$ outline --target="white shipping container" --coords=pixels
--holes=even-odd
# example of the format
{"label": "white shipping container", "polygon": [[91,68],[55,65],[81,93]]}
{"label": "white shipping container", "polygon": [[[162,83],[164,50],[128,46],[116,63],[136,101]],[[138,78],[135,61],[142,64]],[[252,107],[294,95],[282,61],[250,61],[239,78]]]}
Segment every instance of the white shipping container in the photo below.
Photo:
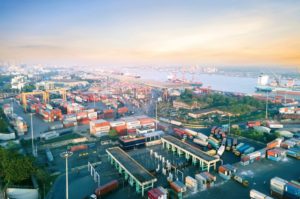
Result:
{"label": "white shipping container", "polygon": [[251,159],[249,160],[252,160],[256,158],[261,156],[261,152],[260,151],[257,151],[253,152],[249,154],[248,153],[248,157]]}
{"label": "white shipping container", "polygon": [[89,113],[88,114],[88,118],[91,119],[96,119],[97,117],[97,112],[91,112]]}
{"label": "white shipping container", "polygon": [[206,141],[201,140],[201,139],[194,138],[193,141],[195,143],[203,146],[207,146],[208,144],[208,142]]}
{"label": "white shipping container", "polygon": [[264,194],[256,190],[252,189],[250,191],[250,198],[253,199],[266,199],[267,195]]}
{"label": "white shipping container", "polygon": [[185,131],[189,134],[193,136],[197,136],[198,133],[192,130],[185,128],[184,131]]}
{"label": "white shipping container", "polygon": [[123,121],[112,121],[111,123],[110,121],[110,126],[112,127],[123,126],[127,124]]}
{"label": "white shipping container", "polygon": [[202,133],[198,132],[197,135],[198,138],[204,140],[205,142],[208,138],[208,136],[207,136]]}
{"label": "white shipping container", "polygon": [[272,178],[270,182],[271,188],[271,190],[273,186],[276,190],[278,190],[282,192],[284,191],[284,188],[287,183],[287,181],[278,177],[273,177],[275,178]]}
{"label": "white shipping container", "polygon": [[183,123],[173,120],[171,120],[170,123],[174,125],[181,126],[182,124]]}

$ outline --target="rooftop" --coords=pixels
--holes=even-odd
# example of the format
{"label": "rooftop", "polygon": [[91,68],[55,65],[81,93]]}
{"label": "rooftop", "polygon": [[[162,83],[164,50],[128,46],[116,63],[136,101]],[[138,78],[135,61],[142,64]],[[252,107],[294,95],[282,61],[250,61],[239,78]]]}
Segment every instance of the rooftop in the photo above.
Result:
{"label": "rooftop", "polygon": [[117,147],[113,147],[115,148],[111,148],[107,149],[107,153],[108,151],[113,157],[117,159],[122,166],[132,175],[141,183],[150,182],[148,181],[156,180],[156,178],[149,172],[131,157],[124,151],[121,148]]}

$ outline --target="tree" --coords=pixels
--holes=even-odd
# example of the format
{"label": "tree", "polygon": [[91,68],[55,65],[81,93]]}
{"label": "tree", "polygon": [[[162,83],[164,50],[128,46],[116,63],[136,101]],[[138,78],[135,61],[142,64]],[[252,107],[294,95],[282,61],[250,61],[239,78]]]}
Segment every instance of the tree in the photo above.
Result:
{"label": "tree", "polygon": [[23,92],[33,92],[31,91],[35,90],[35,85],[29,84],[27,85],[25,85],[22,89]]}
{"label": "tree", "polygon": [[112,129],[111,129],[108,134],[110,138],[115,139],[118,135],[116,130]]}
{"label": "tree", "polygon": [[11,183],[16,184],[26,180],[30,178],[33,173],[34,175],[34,173],[36,169],[34,165],[33,164],[33,159],[29,157],[18,154],[16,151],[7,150],[2,148],[0,148],[0,175],[7,183]]}

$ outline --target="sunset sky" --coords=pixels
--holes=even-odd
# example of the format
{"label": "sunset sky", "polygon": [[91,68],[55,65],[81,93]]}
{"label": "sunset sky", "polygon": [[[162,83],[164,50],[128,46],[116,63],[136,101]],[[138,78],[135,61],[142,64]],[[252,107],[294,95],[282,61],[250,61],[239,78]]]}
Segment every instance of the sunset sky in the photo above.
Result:
{"label": "sunset sky", "polygon": [[58,64],[114,65],[118,66],[143,65],[168,65],[193,64],[246,66],[300,66],[300,0],[294,0],[215,0],[211,1],[191,0],[73,0],[38,0],[34,1],[22,0],[0,0],[0,60],[5,61],[12,60],[27,63]]}

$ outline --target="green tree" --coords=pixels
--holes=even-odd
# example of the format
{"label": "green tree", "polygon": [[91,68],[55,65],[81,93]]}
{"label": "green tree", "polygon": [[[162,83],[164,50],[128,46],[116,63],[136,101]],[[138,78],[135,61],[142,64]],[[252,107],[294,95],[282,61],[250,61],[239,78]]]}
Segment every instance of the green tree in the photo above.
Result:
{"label": "green tree", "polygon": [[33,159],[29,157],[18,154],[17,152],[0,148],[0,176],[8,183],[16,184],[26,180],[30,178],[33,173],[34,175],[34,173],[36,169],[33,164]]}
{"label": "green tree", "polygon": [[111,129],[108,134],[110,138],[115,139],[118,135],[116,130],[112,129]]}

